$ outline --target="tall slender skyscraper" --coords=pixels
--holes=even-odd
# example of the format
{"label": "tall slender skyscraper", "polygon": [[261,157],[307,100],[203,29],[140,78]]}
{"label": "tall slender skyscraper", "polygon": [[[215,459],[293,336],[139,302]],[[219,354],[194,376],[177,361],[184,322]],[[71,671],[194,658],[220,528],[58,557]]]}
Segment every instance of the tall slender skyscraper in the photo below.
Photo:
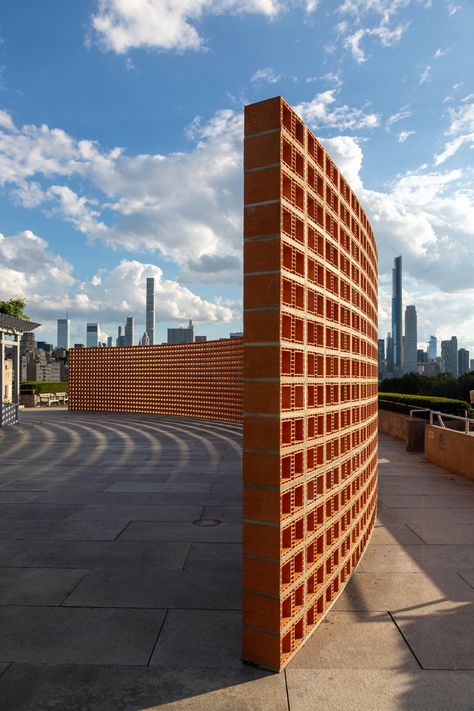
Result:
{"label": "tall slender skyscraper", "polygon": [[70,321],[69,317],[64,319],[57,319],[57,348],[69,349],[70,345]]}
{"label": "tall slender skyscraper", "polygon": [[469,351],[464,348],[460,348],[458,351],[458,376],[464,375],[469,372]]}
{"label": "tall slender skyscraper", "polygon": [[127,317],[125,326],[125,330],[124,345],[127,346],[134,346],[134,317]]}
{"label": "tall slender skyscraper", "polygon": [[392,328],[393,350],[393,364],[395,372],[402,367],[402,344],[403,326],[402,303],[402,257],[400,256],[395,258],[394,262],[394,266],[392,270]]}
{"label": "tall slender skyscraper", "polygon": [[417,317],[415,305],[410,305],[406,307],[405,314],[405,334],[404,343],[405,347],[404,370],[406,373],[415,372],[417,371]]}
{"label": "tall slender skyscraper", "polygon": [[146,279],[146,333],[147,333],[150,345],[154,345],[155,317],[155,280],[152,276]]}
{"label": "tall slender skyscraper", "polygon": [[430,340],[429,340],[427,352],[428,354],[428,361],[430,362],[436,359],[437,355],[437,338],[434,336],[430,336]]}
{"label": "tall slender skyscraper", "polygon": [[441,364],[442,372],[450,373],[456,378],[458,374],[458,360],[457,337],[453,336],[449,341],[445,340],[441,342]]}

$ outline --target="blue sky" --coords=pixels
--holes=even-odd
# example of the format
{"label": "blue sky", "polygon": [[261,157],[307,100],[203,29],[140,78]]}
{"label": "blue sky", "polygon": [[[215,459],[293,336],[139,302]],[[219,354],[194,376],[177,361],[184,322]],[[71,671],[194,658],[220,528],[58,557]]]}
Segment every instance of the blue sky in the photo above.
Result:
{"label": "blue sky", "polygon": [[460,344],[474,351],[474,224],[473,177],[474,115],[473,2],[413,0],[165,0],[95,0],[74,2],[24,0],[1,5],[0,17],[0,299],[23,294],[28,298],[30,315],[44,323],[40,336],[55,342],[55,322],[67,309],[73,322],[73,341],[84,341],[85,322],[98,320],[105,334],[113,334],[129,314],[136,316],[138,336],[144,329],[145,276],[157,277],[158,340],[165,340],[165,327],[195,320],[196,331],[215,338],[241,328],[242,107],[247,103],[280,94],[294,106],[324,143],[357,192],[373,224],[380,251],[380,333],[389,331],[390,271],[395,252],[403,254],[405,303],[417,305],[420,346],[433,334],[443,339],[457,334]]}

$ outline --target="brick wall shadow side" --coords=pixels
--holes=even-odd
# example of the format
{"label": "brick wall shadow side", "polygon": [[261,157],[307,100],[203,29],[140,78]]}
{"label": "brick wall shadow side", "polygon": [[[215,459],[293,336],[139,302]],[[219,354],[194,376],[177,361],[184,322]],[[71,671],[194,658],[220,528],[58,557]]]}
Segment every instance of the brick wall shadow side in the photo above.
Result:
{"label": "brick wall shadow side", "polygon": [[371,227],[354,193],[315,137],[281,97],[246,106],[244,157],[244,423],[243,447],[244,508],[243,659],[271,670],[281,670],[322,620],[342,590],[361,557],[375,522],[377,483],[377,251]]}

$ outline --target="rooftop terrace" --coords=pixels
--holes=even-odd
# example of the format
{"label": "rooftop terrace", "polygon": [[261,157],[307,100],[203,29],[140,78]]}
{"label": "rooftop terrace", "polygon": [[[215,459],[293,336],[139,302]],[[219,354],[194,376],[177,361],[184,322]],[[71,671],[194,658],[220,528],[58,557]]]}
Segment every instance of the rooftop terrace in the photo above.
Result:
{"label": "rooftop terrace", "polygon": [[301,711],[401,710],[466,711],[474,709],[474,484],[425,462],[422,455],[407,454],[401,443],[380,435],[380,504],[378,524],[360,566],[327,618],[282,674],[271,674],[240,663],[241,610],[241,429],[238,425],[159,416],[73,413],[62,410],[24,412],[21,425],[0,431],[0,706],[3,711],[54,710],[146,711],[154,708]]}

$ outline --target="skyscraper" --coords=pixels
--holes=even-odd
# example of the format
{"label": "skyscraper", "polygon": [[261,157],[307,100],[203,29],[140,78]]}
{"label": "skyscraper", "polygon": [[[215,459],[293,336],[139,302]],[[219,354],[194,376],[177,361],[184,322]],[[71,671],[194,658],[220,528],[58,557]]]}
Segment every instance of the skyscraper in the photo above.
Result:
{"label": "skyscraper", "polygon": [[60,348],[69,349],[70,345],[70,321],[68,317],[64,319],[57,319],[57,347]]}
{"label": "skyscraper", "polygon": [[134,346],[134,317],[127,317],[125,327],[124,346]]}
{"label": "skyscraper", "polygon": [[434,336],[430,336],[430,340],[429,340],[427,352],[428,354],[428,361],[430,362],[436,359],[437,355],[437,338]]}
{"label": "skyscraper", "polygon": [[441,366],[442,372],[450,373],[457,378],[458,368],[457,338],[454,336],[449,340],[445,340],[441,342]]}
{"label": "skyscraper", "polygon": [[417,317],[415,305],[410,305],[406,307],[405,314],[405,332],[404,345],[405,349],[404,366],[404,371],[408,373],[417,371]]}
{"label": "skyscraper", "polygon": [[386,369],[388,373],[393,374],[393,341],[391,333],[389,332],[386,339]]}
{"label": "skyscraper", "polygon": [[86,347],[98,347],[99,342],[100,338],[100,328],[98,323],[87,323],[86,328]]}
{"label": "skyscraper", "polygon": [[464,348],[460,348],[458,351],[458,376],[462,375],[469,372],[469,351]]}
{"label": "skyscraper", "polygon": [[402,303],[402,257],[400,256],[395,258],[394,262],[394,266],[392,270],[392,328],[393,350],[393,366],[395,372],[399,371],[402,366],[402,342],[403,326]]}
{"label": "skyscraper", "polygon": [[384,370],[385,352],[385,343],[384,339],[378,339],[378,368],[379,380],[383,377]]}
{"label": "skyscraper", "polygon": [[116,346],[119,347],[123,347],[125,344],[124,340],[125,342],[124,336],[122,333],[122,326],[118,326],[118,332],[116,340]]}
{"label": "skyscraper", "polygon": [[152,276],[146,279],[146,332],[148,335],[149,345],[154,345],[155,318],[155,280]]}

